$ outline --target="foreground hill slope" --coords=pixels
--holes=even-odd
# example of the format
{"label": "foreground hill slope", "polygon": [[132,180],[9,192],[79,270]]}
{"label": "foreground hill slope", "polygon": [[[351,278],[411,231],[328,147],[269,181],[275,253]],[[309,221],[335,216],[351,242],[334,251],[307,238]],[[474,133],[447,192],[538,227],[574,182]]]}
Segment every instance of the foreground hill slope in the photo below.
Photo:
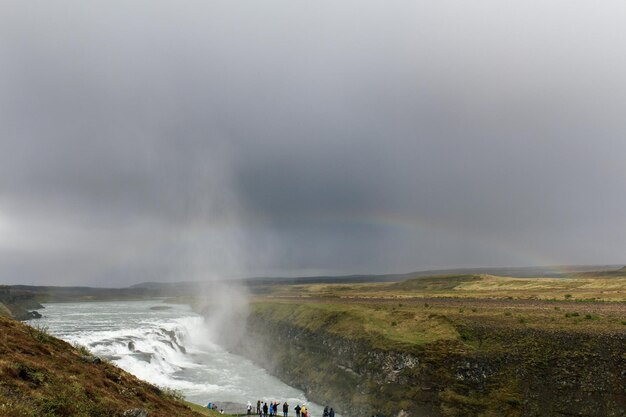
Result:
{"label": "foreground hill slope", "polygon": [[80,417],[123,416],[125,412],[134,409],[142,409],[149,412],[149,417],[197,417],[201,415],[189,408],[174,396],[137,378],[109,363],[100,361],[81,348],[76,348],[65,342],[49,335],[43,330],[31,327],[14,320],[0,317],[0,417],[52,417],[75,416]]}

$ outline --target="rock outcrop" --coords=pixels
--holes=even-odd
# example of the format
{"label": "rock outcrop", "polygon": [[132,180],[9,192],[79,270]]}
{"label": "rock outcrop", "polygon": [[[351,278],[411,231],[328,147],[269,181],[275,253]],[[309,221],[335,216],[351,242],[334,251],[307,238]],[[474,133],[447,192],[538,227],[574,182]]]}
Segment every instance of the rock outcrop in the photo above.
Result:
{"label": "rock outcrop", "polygon": [[0,316],[17,319],[18,320],[27,320],[41,318],[41,314],[34,310],[42,309],[44,308],[37,300],[34,294],[27,291],[22,291],[0,286]]}

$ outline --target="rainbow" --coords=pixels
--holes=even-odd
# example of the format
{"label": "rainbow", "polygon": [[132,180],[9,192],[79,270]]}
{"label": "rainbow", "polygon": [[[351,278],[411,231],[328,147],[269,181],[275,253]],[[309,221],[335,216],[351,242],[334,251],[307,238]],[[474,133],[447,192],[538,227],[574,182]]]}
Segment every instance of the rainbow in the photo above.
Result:
{"label": "rainbow", "polygon": [[[428,236],[441,236],[452,241],[466,242],[474,246],[478,246],[484,253],[493,253],[495,258],[510,260],[508,265],[479,265],[483,267],[539,267],[547,269],[556,274],[567,274],[572,273],[563,263],[527,248],[517,244],[514,239],[506,240],[484,233],[470,233],[453,225],[422,218],[417,215],[408,215],[390,211],[362,211],[349,213],[323,212],[315,215],[318,221],[332,225],[343,226],[352,225],[362,227],[393,229],[403,233],[410,233]],[[468,265],[448,265],[441,268],[458,268],[464,267]]]}

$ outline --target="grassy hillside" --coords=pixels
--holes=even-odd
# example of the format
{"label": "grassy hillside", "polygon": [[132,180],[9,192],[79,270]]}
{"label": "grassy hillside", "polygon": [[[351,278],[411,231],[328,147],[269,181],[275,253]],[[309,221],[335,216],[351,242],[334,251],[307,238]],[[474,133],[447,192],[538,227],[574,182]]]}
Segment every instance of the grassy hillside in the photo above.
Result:
{"label": "grassy hillside", "polygon": [[[459,341],[465,348],[474,349],[474,345],[463,329],[481,327],[516,329],[532,329],[551,332],[563,331],[592,334],[617,334],[626,332],[626,303],[562,302],[534,300],[485,300],[470,298],[448,299],[444,298],[408,299],[401,300],[356,298],[348,299],[303,299],[297,301],[292,299],[275,299],[257,300],[251,307],[251,312],[256,316],[274,322],[280,322],[314,332],[319,330],[345,338],[364,341],[378,348],[389,350],[412,350],[423,345],[440,341]],[[481,349],[489,348],[484,344]]]}
{"label": "grassy hillside", "polygon": [[426,344],[441,340],[454,340],[460,337],[458,333],[445,317],[432,317],[430,311],[420,311],[410,308],[393,306],[337,303],[332,301],[319,303],[293,303],[287,302],[265,303],[256,303],[252,305],[251,311],[255,316],[275,322],[281,322],[313,332],[320,330],[345,338],[362,340],[382,349],[409,349],[413,346]]}
{"label": "grassy hillside", "polygon": [[192,410],[174,395],[144,382],[107,362],[99,362],[86,351],[72,346],[39,330],[10,319],[0,318],[0,415],[4,417],[62,417],[66,416],[87,417],[122,416],[126,410],[137,408],[148,410],[150,417],[197,417],[202,415]]}
{"label": "grassy hillside", "polygon": [[626,269],[604,272],[586,273],[584,277],[568,278],[516,278],[487,275],[461,275],[422,277],[398,283],[342,284],[319,284],[276,287],[272,295],[267,297],[258,297],[252,308],[254,314],[276,321],[280,321],[311,331],[323,330],[344,337],[361,339],[394,349],[403,346],[413,346],[444,340],[465,342],[462,329],[484,326],[513,329],[533,329],[545,331],[565,331],[589,333],[624,333],[626,329]]}
{"label": "grassy hillside", "polygon": [[626,302],[626,270],[621,269],[616,271],[606,271],[582,273],[560,278],[519,278],[488,275],[448,275],[420,277],[397,283],[331,284],[298,285],[277,287],[271,292],[275,296],[289,297],[356,298],[380,298],[387,299],[436,297],[443,298],[520,299],[598,301],[611,301]]}

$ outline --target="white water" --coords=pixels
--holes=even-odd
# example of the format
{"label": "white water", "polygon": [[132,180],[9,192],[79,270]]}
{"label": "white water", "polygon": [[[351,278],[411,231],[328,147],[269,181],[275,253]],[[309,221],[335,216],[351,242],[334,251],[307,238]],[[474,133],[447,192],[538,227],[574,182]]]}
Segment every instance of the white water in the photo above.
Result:
{"label": "white water", "polygon": [[[95,354],[109,359],[117,365],[140,378],[156,385],[180,390],[190,402],[205,405],[210,401],[225,401],[256,405],[256,401],[288,401],[291,415],[294,405],[306,403],[315,417],[322,416],[322,407],[307,400],[302,392],[285,384],[248,360],[228,352],[221,348],[203,324],[203,318],[190,310],[189,306],[164,304],[157,300],[150,301],[66,303],[46,304],[40,324],[48,326],[51,333],[71,343],[77,343],[88,348]],[[150,310],[154,306],[169,306],[170,310]]]}

